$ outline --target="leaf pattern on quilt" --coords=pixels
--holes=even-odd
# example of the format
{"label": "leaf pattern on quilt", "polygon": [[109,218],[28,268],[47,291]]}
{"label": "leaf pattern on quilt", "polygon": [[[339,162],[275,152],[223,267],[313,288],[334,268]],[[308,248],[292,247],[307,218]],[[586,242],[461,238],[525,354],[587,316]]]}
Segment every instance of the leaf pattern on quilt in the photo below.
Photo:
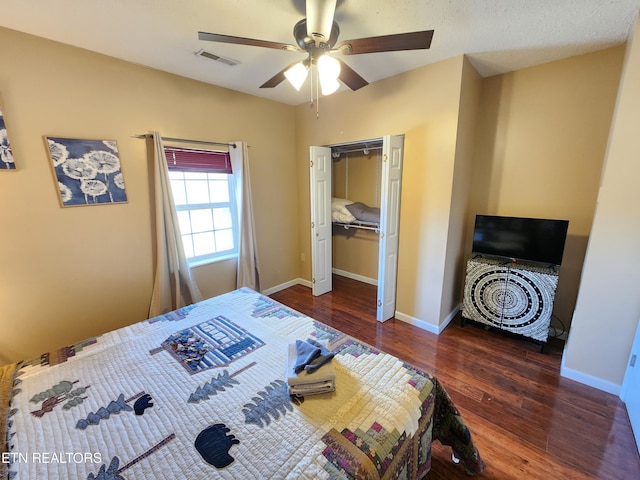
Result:
{"label": "leaf pattern on quilt", "polygon": [[245,415],[245,423],[258,425],[260,428],[270,424],[272,416],[276,421],[288,411],[293,411],[292,403],[295,401],[291,397],[288,392],[288,387],[287,383],[281,380],[275,380],[262,391],[257,393],[258,397],[252,397],[253,403],[244,404],[243,412]]}
{"label": "leaf pattern on quilt", "polygon": [[188,400],[188,403],[197,403],[201,401],[208,400],[210,396],[214,396],[221,392],[225,391],[225,388],[233,388],[234,385],[239,385],[239,382],[231,377],[226,369],[222,374],[218,374],[217,377],[213,378],[202,386],[198,386],[196,390],[191,394]]}
{"label": "leaf pattern on quilt", "polygon": [[79,387],[72,390],[74,384],[79,382],[79,379],[73,382],[64,380],[49,389],[33,396],[30,401],[36,403],[42,402],[41,409],[30,412],[33,416],[41,417],[45,414],[51,412],[57,405],[66,401],[62,408],[68,410],[82,403],[87,397],[82,396],[90,386]]}
{"label": "leaf pattern on quilt", "polygon": [[70,392],[74,384],[79,382],[79,379],[73,382],[64,380],[45,391],[39,393],[33,396],[30,400],[30,402],[39,403],[50,398],[65,394],[65,393]]}
{"label": "leaf pattern on quilt", "polygon": [[97,475],[90,473],[87,478],[87,480],[126,480],[118,473],[119,461],[118,456],[114,456],[111,461],[108,469],[105,464],[102,465]]}
{"label": "leaf pattern on quilt", "polygon": [[129,405],[127,404],[124,398],[124,394],[120,394],[117,400],[110,402],[106,407],[102,407],[95,412],[89,413],[86,419],[82,419],[77,422],[76,427],[82,430],[86,429],[90,425],[97,425],[101,420],[108,419],[113,414],[118,414],[124,411],[131,411],[134,409]]}

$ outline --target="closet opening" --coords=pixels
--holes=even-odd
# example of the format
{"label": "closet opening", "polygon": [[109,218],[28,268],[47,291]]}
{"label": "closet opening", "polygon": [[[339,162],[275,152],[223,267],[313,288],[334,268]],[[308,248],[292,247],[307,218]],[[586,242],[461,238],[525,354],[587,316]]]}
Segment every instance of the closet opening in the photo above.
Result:
{"label": "closet opening", "polygon": [[[379,249],[382,148],[382,139],[331,146],[332,166],[332,273],[372,285],[378,286],[378,265]],[[371,302],[375,302],[375,292]]]}
{"label": "closet opening", "polygon": [[376,296],[372,299],[376,307],[376,318],[382,322],[394,316],[395,308],[401,176],[403,145],[403,136],[387,136],[383,138],[324,146],[310,146],[312,287],[313,295],[317,296],[333,290],[333,274],[376,286]]}

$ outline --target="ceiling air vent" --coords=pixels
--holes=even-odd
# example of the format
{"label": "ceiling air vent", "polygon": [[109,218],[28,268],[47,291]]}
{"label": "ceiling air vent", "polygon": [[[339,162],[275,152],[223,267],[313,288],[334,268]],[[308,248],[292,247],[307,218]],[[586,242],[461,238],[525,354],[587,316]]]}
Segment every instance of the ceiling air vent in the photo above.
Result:
{"label": "ceiling air vent", "polygon": [[241,63],[235,60],[219,56],[212,53],[208,52],[203,49],[198,50],[195,54],[209,59],[223,63],[230,66],[235,66]]}

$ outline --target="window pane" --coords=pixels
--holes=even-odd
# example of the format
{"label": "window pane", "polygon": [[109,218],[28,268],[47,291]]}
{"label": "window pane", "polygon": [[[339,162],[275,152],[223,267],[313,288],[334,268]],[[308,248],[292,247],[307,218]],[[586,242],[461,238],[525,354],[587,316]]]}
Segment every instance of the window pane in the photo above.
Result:
{"label": "window pane", "polygon": [[194,252],[192,240],[192,236],[190,235],[182,235],[182,239],[186,258],[189,258],[194,256]]}
{"label": "window pane", "polygon": [[228,177],[228,174],[224,173],[210,173],[209,172],[208,177],[210,180],[224,180],[226,181]]}
{"label": "window pane", "polygon": [[171,170],[170,169],[168,173],[169,175],[169,179],[173,180],[174,179],[184,179],[184,173],[181,171]]}
{"label": "window pane", "polygon": [[210,203],[225,203],[229,202],[229,187],[226,178],[223,180],[209,180],[210,198]]}
{"label": "window pane", "polygon": [[184,235],[184,234],[188,234],[192,232],[189,211],[177,211],[177,215],[179,223],[180,232]]}
{"label": "window pane", "polygon": [[191,179],[206,180],[207,178],[207,173],[205,172],[193,171],[185,171],[183,172],[185,179]]}
{"label": "window pane", "polygon": [[227,207],[223,208],[213,208],[213,223],[216,230],[221,229],[232,228],[232,220],[230,208]]}
{"label": "window pane", "polygon": [[215,238],[217,249],[217,251],[222,251],[231,250],[234,248],[233,241],[233,233],[231,229],[227,229],[223,230],[217,230],[215,233]]}
{"label": "window pane", "polygon": [[185,205],[187,202],[184,181],[180,180],[176,180],[172,179],[170,182],[175,205]]}
{"label": "window pane", "polygon": [[213,222],[212,218],[211,209],[199,209],[195,210],[191,210],[191,227],[193,232],[202,232],[209,231],[213,230]]}
{"label": "window pane", "polygon": [[209,203],[209,192],[208,185],[206,181],[196,180],[186,180],[187,200],[189,204],[203,204]]}
{"label": "window pane", "polygon": [[193,234],[193,240],[194,252],[195,256],[207,255],[216,252],[215,245],[214,236],[213,232],[205,232],[201,233]]}

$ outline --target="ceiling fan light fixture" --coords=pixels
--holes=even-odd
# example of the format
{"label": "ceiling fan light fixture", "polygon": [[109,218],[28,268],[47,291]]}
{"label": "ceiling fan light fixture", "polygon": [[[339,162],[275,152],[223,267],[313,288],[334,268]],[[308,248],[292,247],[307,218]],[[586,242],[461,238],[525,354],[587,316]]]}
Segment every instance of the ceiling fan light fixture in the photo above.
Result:
{"label": "ceiling fan light fixture", "polygon": [[314,39],[317,45],[320,42],[327,42],[331,35],[333,23],[333,19],[336,7],[337,0],[306,0],[306,7],[307,31],[308,36]]}
{"label": "ceiling fan light fixture", "polygon": [[287,79],[295,89],[299,91],[304,83],[307,77],[308,73],[308,69],[302,62],[298,62],[290,68],[283,73]]}
{"label": "ceiling fan light fixture", "polygon": [[336,80],[324,81],[323,83],[322,79],[320,82],[322,94],[325,96],[327,96],[335,92],[339,89],[340,85],[338,81]]}
{"label": "ceiling fan light fixture", "polygon": [[323,96],[324,95],[328,95],[335,92],[339,87],[338,77],[339,77],[341,68],[339,62],[334,58],[326,54],[319,57],[317,61],[318,72],[319,80]]}

